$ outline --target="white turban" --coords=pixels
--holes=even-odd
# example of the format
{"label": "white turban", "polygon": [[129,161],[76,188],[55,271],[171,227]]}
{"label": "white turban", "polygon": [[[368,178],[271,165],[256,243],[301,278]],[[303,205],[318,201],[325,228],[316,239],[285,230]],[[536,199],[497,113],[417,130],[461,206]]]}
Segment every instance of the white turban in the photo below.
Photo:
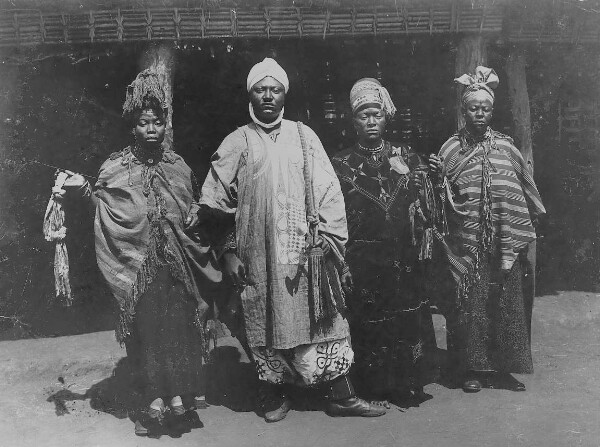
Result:
{"label": "white turban", "polygon": [[247,80],[247,91],[249,92],[254,85],[266,77],[272,77],[284,86],[285,93],[287,93],[289,89],[289,79],[284,69],[272,58],[265,58],[264,60],[253,66],[248,75]]}

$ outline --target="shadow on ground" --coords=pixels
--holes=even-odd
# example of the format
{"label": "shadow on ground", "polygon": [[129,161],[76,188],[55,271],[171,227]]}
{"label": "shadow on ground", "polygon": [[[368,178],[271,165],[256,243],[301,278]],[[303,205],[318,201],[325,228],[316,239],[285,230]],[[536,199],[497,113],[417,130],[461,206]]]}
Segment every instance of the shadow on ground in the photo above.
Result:
{"label": "shadow on ground", "polygon": [[[54,404],[56,416],[63,416],[70,413],[68,404],[77,401],[89,401],[90,409],[108,414],[120,419],[130,418],[132,424],[147,419],[141,410],[145,405],[143,394],[143,384],[134,366],[127,356],[119,360],[110,376],[94,384],[84,393],[78,393],[64,388],[50,395],[46,401]],[[239,350],[233,346],[221,346],[213,349],[205,371],[208,384],[205,391],[207,404],[227,407],[236,412],[249,412],[255,410],[256,390],[256,379],[253,365],[247,362],[242,362]],[[177,421],[167,414],[162,430],[155,428],[150,435],[156,437],[163,435],[178,437],[194,428],[199,428],[203,426],[195,411],[196,407],[191,396],[185,396],[184,405],[189,409],[184,418]]]}

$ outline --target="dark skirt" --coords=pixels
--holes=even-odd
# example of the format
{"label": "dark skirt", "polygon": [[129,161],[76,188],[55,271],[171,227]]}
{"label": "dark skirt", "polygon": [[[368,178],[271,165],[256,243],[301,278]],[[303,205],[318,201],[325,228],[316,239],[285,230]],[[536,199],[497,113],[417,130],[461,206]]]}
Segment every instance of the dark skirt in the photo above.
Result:
{"label": "dark skirt", "polygon": [[133,356],[142,383],[146,404],[159,397],[169,399],[177,395],[182,396],[195,394],[202,391],[202,347],[200,333],[195,324],[195,318],[197,305],[196,300],[187,293],[183,284],[172,277],[167,268],[163,268],[137,303],[132,339],[128,345],[128,355]]}
{"label": "dark skirt", "polygon": [[424,298],[418,282],[421,277],[420,272],[410,267],[387,267],[364,262],[355,262],[352,271],[354,282],[354,292],[350,298],[352,343],[355,354],[355,374],[367,393],[384,396],[397,391],[405,391],[423,386],[423,364],[425,348],[430,341],[434,339],[432,320],[428,302]]}
{"label": "dark skirt", "polygon": [[476,281],[467,297],[463,299],[457,311],[449,317],[448,328],[452,333],[452,341],[459,370],[492,371],[507,373],[533,373],[533,367],[524,299],[523,279],[523,269],[519,257],[508,275],[505,279],[499,267],[499,259],[490,256],[482,262],[479,269],[480,279]]}

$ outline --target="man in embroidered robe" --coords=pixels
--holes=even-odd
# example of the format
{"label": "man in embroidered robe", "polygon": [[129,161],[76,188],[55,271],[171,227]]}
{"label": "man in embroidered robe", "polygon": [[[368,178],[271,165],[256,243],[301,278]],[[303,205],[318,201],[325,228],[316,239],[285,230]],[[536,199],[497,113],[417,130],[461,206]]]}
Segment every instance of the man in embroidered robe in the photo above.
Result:
{"label": "man in embroidered robe", "polygon": [[433,191],[426,167],[420,156],[409,146],[383,140],[386,122],[393,117],[396,109],[386,88],[376,79],[362,78],[354,84],[350,93],[350,102],[353,113],[353,124],[358,137],[355,145],[335,155],[333,165],[340,180],[346,204],[349,232],[346,258],[354,279],[353,293],[349,294],[352,315],[352,337],[357,359],[355,369],[360,382],[374,397],[408,405],[417,405],[430,397],[423,391],[425,347],[428,341],[435,340],[431,315],[424,285],[425,264],[431,257],[433,239],[431,230],[424,213],[428,210],[427,198]]}
{"label": "man in embroidered robe", "polygon": [[529,243],[535,240],[536,234],[533,224],[545,211],[531,173],[510,137],[495,131],[489,126],[492,119],[495,89],[499,80],[493,69],[478,66],[474,75],[464,75],[454,81],[466,86],[462,98],[462,110],[466,126],[445,142],[438,155],[430,158],[432,169],[442,174],[441,195],[446,204],[449,233],[442,241],[449,269],[455,281],[457,290],[454,315],[448,315],[448,327],[457,348],[459,367],[463,374],[463,388],[465,392],[476,392],[488,384],[493,387],[524,391],[526,387],[509,373],[531,373],[533,368],[524,298],[524,282],[527,271],[526,253]]}
{"label": "man in embroidered robe", "polygon": [[228,135],[213,156],[210,171],[202,189],[200,205],[209,208],[204,214],[222,222],[227,234],[220,249],[224,270],[236,285],[240,286],[246,339],[263,385],[275,397],[273,409],[265,408],[265,418],[269,423],[283,419],[291,407],[291,401],[283,385],[324,386],[328,395],[328,413],[335,416],[380,416],[385,410],[356,397],[347,375],[353,359],[348,323],[343,314],[343,305],[333,304],[325,315],[320,312],[323,302],[311,299],[308,262],[309,220],[307,216],[307,181],[317,209],[312,223],[318,223],[320,237],[317,245],[325,252],[324,257],[335,265],[329,282],[322,278],[330,296],[341,296],[340,280],[349,282],[349,274],[343,262],[344,246],[348,237],[343,197],[338,180],[319,139],[309,127],[283,119],[285,96],[289,87],[288,75],[275,60],[267,58],[251,69],[247,78],[251,122]]}

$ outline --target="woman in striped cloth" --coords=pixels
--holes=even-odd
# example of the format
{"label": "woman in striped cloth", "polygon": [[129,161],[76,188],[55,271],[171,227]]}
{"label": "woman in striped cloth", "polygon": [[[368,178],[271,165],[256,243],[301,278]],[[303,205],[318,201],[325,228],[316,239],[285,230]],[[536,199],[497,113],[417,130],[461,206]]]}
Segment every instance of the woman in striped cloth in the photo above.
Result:
{"label": "woman in striped cloth", "polygon": [[531,373],[533,369],[523,291],[524,280],[528,273],[525,256],[528,246],[536,237],[534,222],[545,210],[530,171],[511,138],[490,128],[493,111],[494,90],[500,81],[493,69],[479,66],[474,75],[463,75],[454,81],[465,86],[462,98],[462,111],[466,124],[460,131],[445,142],[438,155],[430,157],[430,168],[440,174],[440,192],[445,205],[448,231],[444,238],[438,232],[456,287],[455,313],[448,316],[448,328],[457,356],[459,370],[464,374],[462,387],[465,392],[476,392],[485,386],[524,391],[526,387],[509,373]]}

